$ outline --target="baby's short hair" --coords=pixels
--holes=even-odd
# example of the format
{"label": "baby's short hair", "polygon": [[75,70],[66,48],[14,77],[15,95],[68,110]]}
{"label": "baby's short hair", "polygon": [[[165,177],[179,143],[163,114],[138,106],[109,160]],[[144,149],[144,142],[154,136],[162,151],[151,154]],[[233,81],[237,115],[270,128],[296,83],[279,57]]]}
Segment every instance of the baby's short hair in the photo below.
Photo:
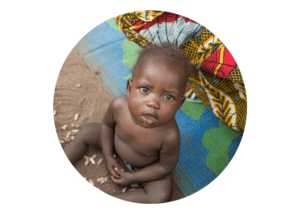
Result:
{"label": "baby's short hair", "polygon": [[174,44],[166,43],[164,43],[160,45],[151,44],[147,44],[140,53],[136,64],[134,67],[133,72],[133,76],[136,69],[138,69],[141,64],[151,57],[152,59],[157,60],[163,60],[172,62],[177,64],[181,64],[184,68],[185,74],[187,78],[192,74],[193,70],[193,66],[189,58],[182,49],[180,49]]}

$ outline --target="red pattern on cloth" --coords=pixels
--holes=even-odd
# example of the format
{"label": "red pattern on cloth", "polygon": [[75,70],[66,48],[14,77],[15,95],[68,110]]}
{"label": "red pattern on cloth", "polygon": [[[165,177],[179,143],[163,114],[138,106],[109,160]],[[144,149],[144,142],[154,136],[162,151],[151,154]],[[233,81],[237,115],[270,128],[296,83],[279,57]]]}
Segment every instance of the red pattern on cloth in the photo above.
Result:
{"label": "red pattern on cloth", "polygon": [[220,55],[221,49],[218,50],[209,57],[204,60],[203,61],[200,67],[200,69],[204,70],[213,74],[214,74],[215,70],[217,67],[217,66],[221,64],[222,66],[218,69],[217,76],[218,76],[222,78],[227,78],[227,77],[232,70],[237,67],[237,65],[234,59],[231,54],[225,46],[225,49],[223,57],[223,63],[220,63],[221,59],[219,58],[221,57]]}

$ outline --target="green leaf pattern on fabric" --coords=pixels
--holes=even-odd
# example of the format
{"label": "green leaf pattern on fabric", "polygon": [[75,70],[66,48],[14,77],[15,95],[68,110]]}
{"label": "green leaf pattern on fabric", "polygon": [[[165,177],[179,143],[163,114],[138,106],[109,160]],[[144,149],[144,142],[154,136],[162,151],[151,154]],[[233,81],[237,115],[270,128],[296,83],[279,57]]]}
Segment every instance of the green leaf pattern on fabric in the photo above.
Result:
{"label": "green leaf pattern on fabric", "polygon": [[128,76],[121,78],[124,80],[132,79],[132,74],[129,74]]}
{"label": "green leaf pattern on fabric", "polygon": [[116,23],[116,22],[115,18],[110,18],[112,19],[107,20],[107,22],[110,26],[111,27],[116,30],[120,32],[122,32],[122,30],[120,30],[120,29]]}
{"label": "green leaf pattern on fabric", "polygon": [[204,104],[200,103],[194,103],[186,101],[185,101],[181,108],[185,113],[191,117],[191,118],[199,121],[200,120],[202,115],[205,111],[207,107]]}
{"label": "green leaf pattern on fabric", "polygon": [[228,154],[230,144],[231,144],[234,139],[241,135],[241,132],[233,130],[223,123],[224,122],[219,121],[219,128],[214,128],[207,131],[204,135],[202,139],[203,145],[206,149],[210,150],[206,158],[206,164],[209,169],[217,175],[219,175],[226,167],[230,161]]}
{"label": "green leaf pattern on fabric", "polygon": [[139,56],[139,54],[142,49],[141,47],[140,47],[135,43],[131,41],[125,40],[123,44],[122,43],[122,48],[126,53],[123,57],[122,62],[124,65],[132,69],[134,68],[134,66],[136,63]]}

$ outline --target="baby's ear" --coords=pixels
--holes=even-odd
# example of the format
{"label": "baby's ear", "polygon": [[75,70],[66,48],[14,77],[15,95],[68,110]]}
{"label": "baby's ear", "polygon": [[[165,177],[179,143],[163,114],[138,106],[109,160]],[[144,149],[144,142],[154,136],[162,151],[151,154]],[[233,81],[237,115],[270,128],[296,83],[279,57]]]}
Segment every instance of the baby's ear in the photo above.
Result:
{"label": "baby's ear", "polygon": [[182,96],[181,99],[180,107],[179,108],[181,107],[186,99],[186,97],[184,96]]}
{"label": "baby's ear", "polygon": [[132,84],[132,80],[130,79],[127,80],[127,85],[126,89],[127,97],[129,97]]}

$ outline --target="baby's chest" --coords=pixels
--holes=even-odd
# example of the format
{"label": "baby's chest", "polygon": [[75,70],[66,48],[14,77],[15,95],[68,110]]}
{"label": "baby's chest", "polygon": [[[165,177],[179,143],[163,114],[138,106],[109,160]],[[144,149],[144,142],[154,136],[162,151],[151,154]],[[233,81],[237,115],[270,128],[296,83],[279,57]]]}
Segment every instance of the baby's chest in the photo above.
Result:
{"label": "baby's chest", "polygon": [[115,131],[120,139],[129,146],[137,152],[141,154],[150,155],[154,155],[158,154],[158,153],[161,148],[162,142],[162,138],[161,133],[158,133],[154,131],[144,130],[142,130],[136,127],[129,125],[130,124],[124,125],[125,124],[120,125],[118,124]]}

